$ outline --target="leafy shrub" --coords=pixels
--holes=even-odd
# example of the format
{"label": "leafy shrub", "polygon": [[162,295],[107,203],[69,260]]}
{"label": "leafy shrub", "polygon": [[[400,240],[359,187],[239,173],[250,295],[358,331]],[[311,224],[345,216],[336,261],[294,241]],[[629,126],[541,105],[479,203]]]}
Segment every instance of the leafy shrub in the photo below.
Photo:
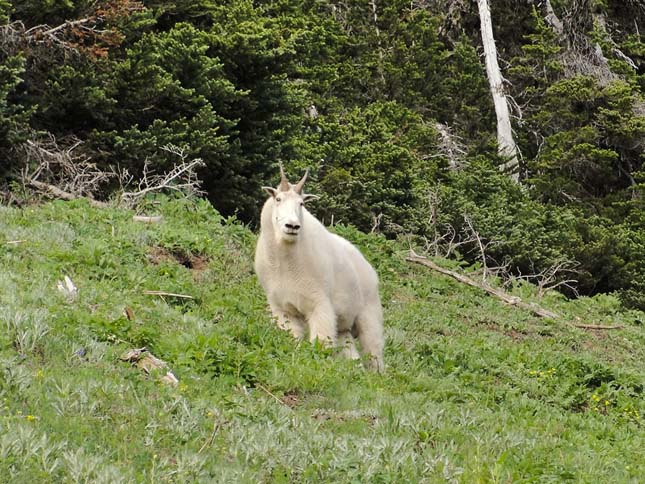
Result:
{"label": "leafy shrub", "polygon": [[[418,223],[410,216],[413,210],[418,209],[422,202],[420,195],[429,181],[437,178],[445,161],[440,158],[428,159],[428,154],[434,150],[437,136],[436,131],[425,123],[418,114],[393,102],[376,102],[363,108],[355,108],[338,115],[322,116],[316,124],[318,129],[311,144],[320,162],[314,168],[308,190],[321,196],[315,207],[316,214],[328,223],[333,220],[351,224],[365,231],[380,225],[379,230],[391,235],[405,231],[418,231]],[[307,161],[302,161],[299,166],[306,165]]]}
{"label": "leafy shrub", "polygon": [[[641,308],[643,303],[639,295],[645,273],[643,266],[642,219],[635,215],[625,223],[618,224],[600,216],[586,217],[581,209],[541,203],[531,198],[529,193],[503,176],[488,161],[472,162],[469,169],[452,174],[448,183],[439,187],[441,201],[438,224],[451,224],[458,232],[464,233],[465,225],[463,216],[468,215],[483,241],[492,242],[487,249],[488,256],[497,263],[508,262],[515,273],[536,274],[564,260],[578,262],[574,276],[578,281],[576,287],[581,293],[590,294],[609,291],[620,291],[626,303]],[[472,244],[463,255],[468,262],[476,262],[478,255],[477,248]],[[643,213],[634,209],[633,214]]]}

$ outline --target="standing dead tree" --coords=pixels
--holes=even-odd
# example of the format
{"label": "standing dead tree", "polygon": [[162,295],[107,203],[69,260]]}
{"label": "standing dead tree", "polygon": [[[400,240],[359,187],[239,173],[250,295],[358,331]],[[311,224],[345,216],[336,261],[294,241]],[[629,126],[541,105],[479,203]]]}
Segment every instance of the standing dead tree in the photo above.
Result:
{"label": "standing dead tree", "polygon": [[463,167],[465,163],[465,156],[467,152],[461,138],[452,131],[451,127],[446,124],[435,122],[435,127],[439,135],[439,139],[438,150],[441,155],[434,155],[432,156],[444,156],[448,159],[449,167],[453,170],[457,170]]}
{"label": "standing dead tree", "polygon": [[488,0],[478,0],[478,5],[481,27],[482,40],[484,49],[486,69],[497,118],[497,131],[498,153],[507,161],[499,167],[503,172],[508,173],[512,181],[519,182],[519,167],[518,150],[514,140],[510,118],[510,113],[507,99],[504,93],[503,80],[497,58],[497,51],[493,34],[492,22]]}

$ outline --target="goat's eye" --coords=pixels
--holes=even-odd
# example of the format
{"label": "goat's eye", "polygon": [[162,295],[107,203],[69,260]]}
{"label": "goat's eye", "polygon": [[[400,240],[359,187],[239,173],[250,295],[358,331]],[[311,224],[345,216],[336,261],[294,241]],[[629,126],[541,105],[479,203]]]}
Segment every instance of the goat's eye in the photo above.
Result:
{"label": "goat's eye", "polygon": [[278,202],[280,202],[282,199],[279,197],[277,197],[276,200]]}
{"label": "goat's eye", "polygon": [[304,206],[305,205],[304,202],[301,201],[300,204],[300,206]]}

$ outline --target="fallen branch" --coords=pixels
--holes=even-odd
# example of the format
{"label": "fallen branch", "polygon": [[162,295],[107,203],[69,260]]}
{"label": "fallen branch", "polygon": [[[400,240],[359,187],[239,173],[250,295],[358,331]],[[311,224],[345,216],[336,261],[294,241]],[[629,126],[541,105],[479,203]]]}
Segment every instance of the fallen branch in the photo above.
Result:
{"label": "fallen branch", "polygon": [[280,404],[285,406],[291,410],[293,410],[293,409],[269,390],[261,384],[257,383],[256,386],[262,390],[268,395],[274,399]]}
{"label": "fallen branch", "polygon": [[161,291],[151,290],[146,290],[142,293],[148,295],[154,295],[162,297],[166,296],[173,297],[189,299],[194,299],[194,297],[193,296],[180,294]]}
{"label": "fallen branch", "polygon": [[65,191],[53,185],[35,180],[27,180],[27,184],[43,192],[48,193],[56,198],[69,201],[81,198],[86,198],[92,206],[99,208],[107,208],[109,204],[94,199],[90,197],[81,197]]}
{"label": "fallen branch", "polygon": [[560,319],[559,315],[533,304],[526,303],[516,296],[512,296],[501,290],[493,287],[484,282],[478,282],[462,274],[441,267],[430,260],[411,251],[409,256],[406,259],[407,261],[419,264],[443,274],[451,277],[469,286],[481,289],[493,296],[498,298],[506,303],[528,311],[538,316],[555,319]]}
{"label": "fallen branch", "polygon": [[17,245],[21,243],[26,242],[26,240],[22,239],[24,240],[16,240],[6,241],[5,243],[8,245]]}
{"label": "fallen branch", "polygon": [[615,326],[605,325],[583,324],[574,324],[572,325],[578,328],[594,330],[613,330],[622,329],[625,327],[622,325],[613,325]]}
{"label": "fallen branch", "polygon": [[[204,194],[199,188],[201,181],[198,177],[197,170],[206,164],[199,158],[189,161],[187,150],[173,145],[165,145],[160,149],[177,156],[181,159],[181,163],[175,164],[170,171],[160,174],[154,173],[151,161],[145,160],[141,177],[138,181],[137,191],[128,191],[124,189],[120,196],[120,201],[128,207],[136,207],[149,193],[174,191],[180,193],[184,196],[191,196]],[[134,184],[134,177],[125,169],[118,175],[123,188]]]}
{"label": "fallen branch", "polygon": [[220,428],[220,423],[217,417],[214,419],[213,428],[211,434],[209,438],[201,447],[198,451],[198,454],[201,453],[213,443],[214,439]]}
{"label": "fallen branch", "polygon": [[137,222],[148,223],[157,223],[161,222],[162,218],[162,216],[146,216],[137,215],[133,216],[133,221]]}

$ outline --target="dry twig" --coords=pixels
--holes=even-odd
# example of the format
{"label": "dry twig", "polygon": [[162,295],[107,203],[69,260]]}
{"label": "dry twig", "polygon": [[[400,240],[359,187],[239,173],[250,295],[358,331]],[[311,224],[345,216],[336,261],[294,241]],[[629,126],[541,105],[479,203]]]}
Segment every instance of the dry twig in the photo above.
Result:
{"label": "dry twig", "polygon": [[198,451],[198,453],[201,453],[212,444],[213,441],[221,426],[219,419],[218,419],[216,415],[214,418],[213,427],[211,434],[206,442],[202,445]]}
{"label": "dry twig", "polygon": [[154,173],[148,160],[145,161],[141,178],[137,181],[137,189],[133,191],[125,191],[126,188],[134,183],[134,177],[125,169],[118,175],[122,186],[124,190],[119,198],[127,207],[134,207],[150,193],[154,192],[171,191],[179,192],[186,196],[198,195],[203,193],[199,187],[201,183],[197,175],[197,169],[205,165],[201,159],[188,160],[186,149],[171,145],[165,145],[162,149],[179,157],[182,161],[177,164],[168,172],[160,174]]}
{"label": "dry twig", "polygon": [[154,295],[159,296],[163,298],[164,296],[181,298],[188,299],[194,299],[194,297],[189,295],[180,294],[167,292],[163,291],[153,290],[145,290],[142,294],[149,295]]}
{"label": "dry twig", "polygon": [[573,324],[573,326],[578,327],[576,328],[595,330],[611,330],[622,329],[625,327],[622,325],[604,325],[584,324]]}
{"label": "dry twig", "polygon": [[575,274],[580,272],[575,269],[579,264],[578,262],[565,259],[560,259],[550,266],[535,274],[514,276],[509,278],[509,284],[514,280],[525,280],[534,283],[538,289],[538,297],[542,297],[550,290],[557,290],[558,288],[565,287],[576,296],[578,296],[578,291],[575,285],[578,281],[577,279],[569,278],[564,279],[560,277],[563,274]]}

